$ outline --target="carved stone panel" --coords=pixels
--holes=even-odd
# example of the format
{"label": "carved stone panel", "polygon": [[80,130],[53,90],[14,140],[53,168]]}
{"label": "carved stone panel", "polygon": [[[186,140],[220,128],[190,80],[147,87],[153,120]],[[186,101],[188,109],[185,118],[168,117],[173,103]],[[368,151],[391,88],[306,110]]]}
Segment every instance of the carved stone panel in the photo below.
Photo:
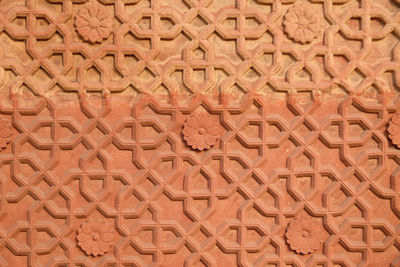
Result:
{"label": "carved stone panel", "polygon": [[0,266],[159,266],[362,267],[400,266],[400,75],[400,1],[390,0],[67,0],[0,0]]}

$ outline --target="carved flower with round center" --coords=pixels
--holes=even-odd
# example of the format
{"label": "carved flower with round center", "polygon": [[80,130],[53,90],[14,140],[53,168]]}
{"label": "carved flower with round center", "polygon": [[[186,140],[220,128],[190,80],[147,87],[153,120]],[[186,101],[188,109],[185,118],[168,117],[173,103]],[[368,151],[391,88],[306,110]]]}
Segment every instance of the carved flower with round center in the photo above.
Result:
{"label": "carved flower with round center", "polygon": [[104,253],[108,252],[113,243],[114,237],[113,229],[111,225],[103,221],[97,220],[88,220],[87,222],[83,223],[78,230],[78,234],[77,238],[78,242],[78,246],[88,255],[92,255],[95,256],[100,255],[104,255]]}
{"label": "carved flower with round center", "polygon": [[216,144],[216,143],[219,138],[219,128],[216,122],[212,120],[210,116],[206,114],[201,114],[197,115],[193,115],[187,118],[186,122],[184,124],[183,132],[185,142],[194,149],[201,150],[208,149],[212,146]]}
{"label": "carved flower with round center", "polygon": [[12,131],[12,127],[10,123],[6,119],[2,118],[0,118],[0,152],[3,148],[4,150],[7,146],[7,144],[11,142]]}
{"label": "carved flower with round center", "polygon": [[306,254],[310,253],[314,251],[320,247],[321,241],[321,237],[322,229],[319,223],[311,218],[299,217],[290,222],[289,226],[286,232],[287,243],[289,244],[291,249],[296,251],[297,253]]}
{"label": "carved flower with round center", "polygon": [[389,138],[393,141],[391,142],[399,148],[400,148],[400,113],[396,113],[391,119],[389,122],[388,132],[389,134]]}
{"label": "carved flower with round center", "polygon": [[106,8],[97,4],[87,4],[79,10],[75,18],[75,25],[79,34],[83,39],[92,43],[101,42],[105,39],[108,38],[112,30],[113,24],[113,17],[107,12]]}
{"label": "carved flower with round center", "polygon": [[284,25],[284,31],[289,35],[287,36],[297,42],[304,44],[313,41],[322,28],[322,19],[318,12],[313,9],[311,5],[303,4],[298,4],[290,8],[284,17],[283,23]]}

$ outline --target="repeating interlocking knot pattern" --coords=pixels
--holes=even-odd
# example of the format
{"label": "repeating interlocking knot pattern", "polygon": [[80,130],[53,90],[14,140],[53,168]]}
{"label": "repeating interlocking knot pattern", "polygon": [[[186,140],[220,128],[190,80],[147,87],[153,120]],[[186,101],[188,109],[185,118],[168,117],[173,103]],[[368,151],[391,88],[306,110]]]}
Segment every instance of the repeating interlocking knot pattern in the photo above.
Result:
{"label": "repeating interlocking knot pattern", "polygon": [[400,151],[398,147],[399,78],[400,2],[395,0],[16,0],[1,0],[0,8],[0,266],[310,266],[400,266]]}
{"label": "repeating interlocking knot pattern", "polygon": [[[30,99],[15,96],[1,105],[1,116],[13,125],[13,139],[0,154],[0,234],[1,238],[0,261],[3,265],[14,263],[20,266],[104,265],[165,266],[266,266],[271,265],[314,266],[319,264],[330,266],[363,266],[367,264],[380,264],[396,266],[399,261],[399,170],[400,152],[387,137],[387,125],[399,106],[391,100],[374,101],[356,96],[337,101],[322,103],[321,96],[310,99],[307,104],[299,94],[289,94],[287,100],[270,101],[264,97],[254,96],[237,104],[216,104],[206,97],[197,98],[185,105],[160,103],[159,99],[149,96],[140,98],[135,102],[113,99],[111,94],[101,99],[84,95],[77,101],[38,98]],[[206,150],[192,149],[182,137],[184,122],[194,114],[205,114],[221,124],[221,136],[215,145]],[[104,230],[82,232],[89,219],[114,226],[113,236],[108,235],[100,252],[96,247]],[[295,225],[299,218],[311,219],[310,226],[294,226],[291,235],[289,225]],[[318,241],[314,233],[318,228]],[[307,240],[299,240],[299,235]]]}
{"label": "repeating interlocking knot pattern", "polygon": [[222,1],[212,0],[74,0],[70,1],[52,0],[7,1],[3,0],[0,9],[0,40],[4,49],[0,54],[0,67],[5,68],[10,78],[10,86],[1,90],[13,93],[47,96],[57,93],[90,92],[109,92],[127,95],[134,95],[146,93],[171,96],[182,95],[189,97],[199,93],[211,95],[232,94],[244,96],[249,93],[268,95],[272,92],[303,91],[319,91],[335,95],[361,95],[372,98],[384,91],[397,94],[399,85],[399,50],[400,22],[399,4],[391,0],[229,0]]}

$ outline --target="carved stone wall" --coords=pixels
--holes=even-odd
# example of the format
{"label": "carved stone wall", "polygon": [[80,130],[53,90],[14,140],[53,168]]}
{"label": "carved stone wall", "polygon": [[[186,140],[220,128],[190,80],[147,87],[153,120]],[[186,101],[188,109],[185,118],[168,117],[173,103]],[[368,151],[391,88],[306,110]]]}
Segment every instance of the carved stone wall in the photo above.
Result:
{"label": "carved stone wall", "polygon": [[188,266],[337,267],[358,266],[373,267],[400,266],[400,115],[399,110],[400,2],[396,0],[15,0],[0,0],[0,266]]}

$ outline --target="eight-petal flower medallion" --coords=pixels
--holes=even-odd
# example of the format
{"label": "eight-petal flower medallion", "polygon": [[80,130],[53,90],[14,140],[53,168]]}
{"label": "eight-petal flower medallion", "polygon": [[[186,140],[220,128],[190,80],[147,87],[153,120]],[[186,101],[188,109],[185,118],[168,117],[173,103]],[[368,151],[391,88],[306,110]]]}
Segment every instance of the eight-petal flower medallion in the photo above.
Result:
{"label": "eight-petal flower medallion", "polygon": [[79,10],[77,15],[75,17],[75,25],[79,34],[83,39],[92,43],[101,42],[109,36],[112,31],[113,25],[113,17],[107,12],[106,8],[97,4],[87,4]]}
{"label": "eight-petal flower medallion", "polygon": [[396,113],[391,119],[389,122],[388,132],[389,134],[389,138],[393,141],[391,142],[399,148],[400,148],[400,113]]}
{"label": "eight-petal flower medallion", "polygon": [[6,148],[8,143],[10,143],[12,134],[12,127],[10,123],[6,119],[2,118],[0,118],[0,151]]}
{"label": "eight-petal flower medallion", "polygon": [[310,218],[299,217],[291,221],[288,228],[286,232],[286,240],[292,250],[294,250],[298,253],[305,254],[311,253],[320,247],[321,243],[321,238],[322,228],[320,224],[316,221]]}
{"label": "eight-petal flower medallion", "polygon": [[78,239],[78,246],[88,255],[94,255],[92,256],[103,255],[109,251],[114,239],[113,227],[109,224],[103,221],[99,220],[90,219],[86,222],[82,223],[80,228],[78,230],[77,241]]}
{"label": "eight-petal flower medallion", "polygon": [[304,44],[313,41],[322,28],[322,19],[320,14],[311,7],[313,6],[306,4],[297,4],[290,8],[284,17],[283,23],[284,25],[284,31],[289,35],[287,36],[297,42]]}
{"label": "eight-petal flower medallion", "polygon": [[184,127],[182,132],[184,136],[184,139],[188,145],[194,149],[200,150],[208,149],[212,146],[216,144],[216,143],[219,138],[219,127],[217,123],[207,114],[199,114],[197,115],[193,115],[188,117],[184,124]]}

